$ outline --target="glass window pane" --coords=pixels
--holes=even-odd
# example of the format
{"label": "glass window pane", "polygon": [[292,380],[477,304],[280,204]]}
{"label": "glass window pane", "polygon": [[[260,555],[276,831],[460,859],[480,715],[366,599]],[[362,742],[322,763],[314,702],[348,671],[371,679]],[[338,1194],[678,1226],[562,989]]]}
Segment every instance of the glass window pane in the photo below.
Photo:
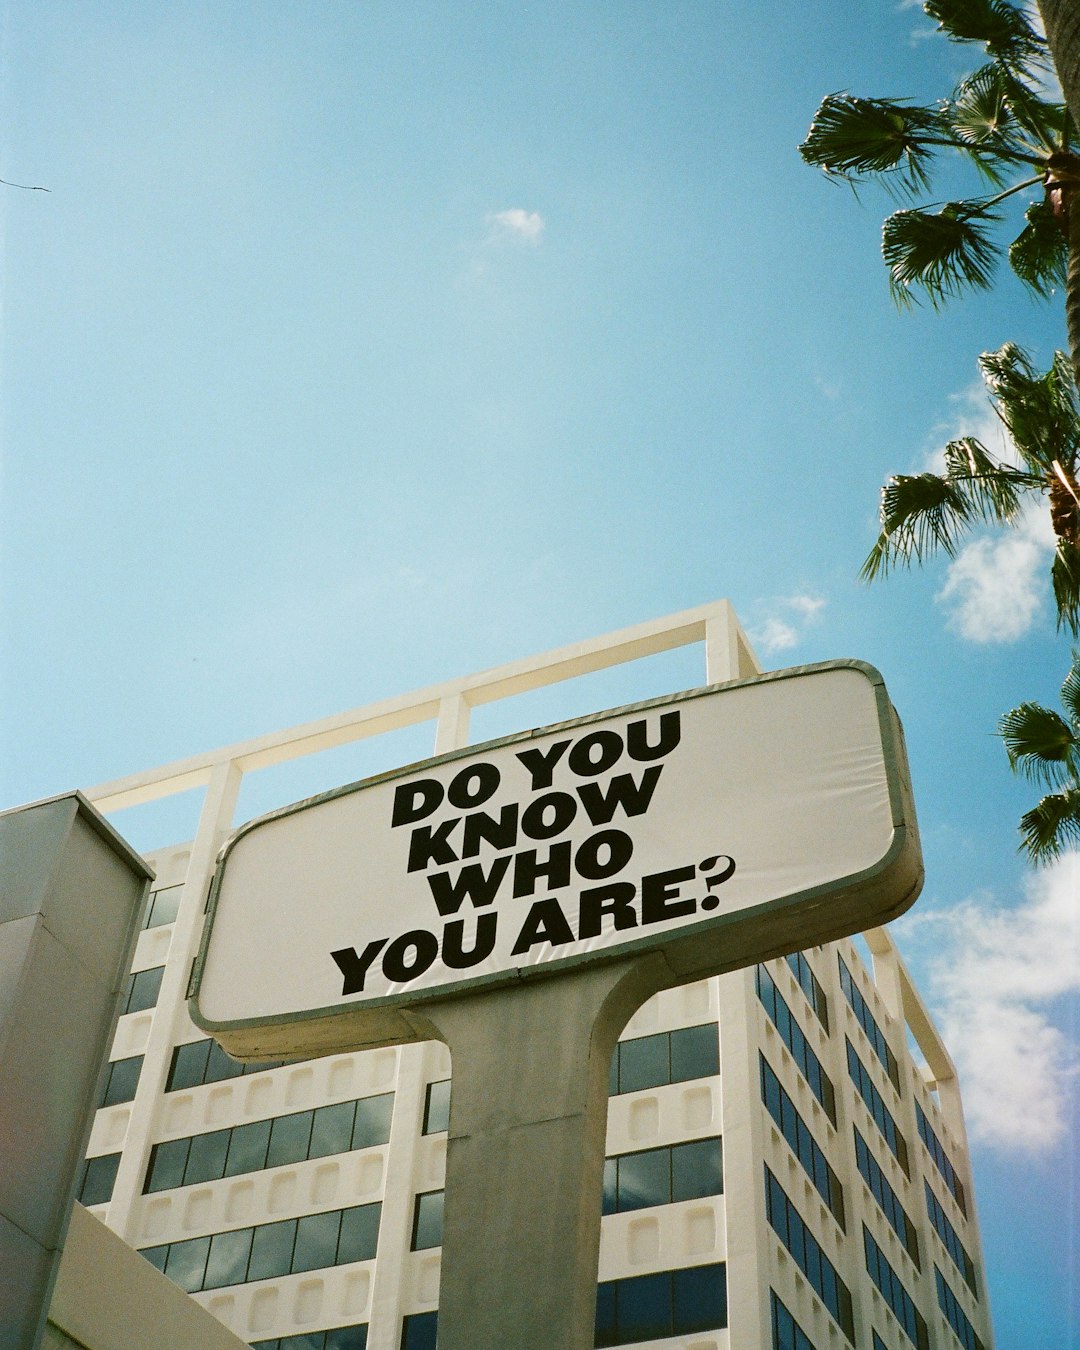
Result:
{"label": "glass window pane", "polygon": [[145,928],[152,928],[172,923],[176,917],[183,888],[182,883],[174,886],[160,889],[152,894],[150,910]]}
{"label": "glass window pane", "polygon": [[139,1254],[158,1270],[163,1273],[169,1250],[168,1244],[138,1250]]}
{"label": "glass window pane", "polygon": [[666,1084],[670,1081],[669,1068],[668,1039],[667,1033],[625,1041],[620,1046],[620,1092],[625,1093]]}
{"label": "glass window pane", "polygon": [[686,1081],[695,1078],[719,1074],[719,1051],[717,1027],[714,1023],[700,1026],[680,1029],[671,1033],[671,1082]]}
{"label": "glass window pane", "polygon": [[679,1201],[719,1194],[723,1192],[722,1159],[722,1148],[720,1138],[697,1141],[676,1146],[672,1150],[672,1201]]}
{"label": "glass window pane", "polygon": [[253,1232],[250,1227],[240,1230],[215,1234],[212,1239],[203,1288],[210,1289],[245,1282]]}
{"label": "glass window pane", "polygon": [[440,1191],[418,1195],[416,1199],[412,1250],[422,1250],[439,1246],[442,1242],[444,1198],[444,1192]]}
{"label": "glass window pane", "polygon": [[317,1108],[314,1113],[312,1131],[308,1154],[310,1159],[346,1152],[350,1149],[355,1110],[355,1102],[343,1102],[338,1104]]}
{"label": "glass window pane", "polygon": [[325,1350],[366,1350],[368,1328],[366,1323],[356,1326],[331,1329],[326,1332]]}
{"label": "glass window pane", "polygon": [[124,1011],[128,1013],[152,1009],[156,1004],[165,967],[159,966],[135,973],[131,978],[131,983]]}
{"label": "glass window pane", "polygon": [[376,1254],[381,1212],[381,1203],[374,1203],[345,1210],[342,1215],[337,1264],[374,1259]]}
{"label": "glass window pane", "polygon": [[211,1044],[210,1040],[202,1040],[175,1047],[165,1090],[170,1091],[194,1087],[203,1083]]}
{"label": "glass window pane", "polygon": [[78,1199],[83,1205],[88,1206],[105,1203],[111,1199],[113,1189],[121,1155],[118,1153],[91,1158],[87,1160]]}
{"label": "glass window pane", "polygon": [[617,1307],[619,1343],[661,1338],[672,1335],[671,1295],[671,1273],[664,1273],[618,1281]]}
{"label": "glass window pane", "polygon": [[254,1231],[248,1278],[252,1281],[279,1277],[288,1273],[291,1268],[297,1221],[292,1219],[258,1226]]}
{"label": "glass window pane", "polygon": [[174,1188],[183,1184],[183,1176],[188,1152],[189,1140],[185,1138],[156,1144],[152,1147],[144,1193]]}
{"label": "glass window pane", "polygon": [[133,1100],[143,1062],[143,1055],[117,1060],[110,1066],[104,1094],[101,1105],[104,1107]]}
{"label": "glass window pane", "polygon": [[403,1321],[402,1350],[436,1350],[437,1320],[437,1313],[430,1312],[406,1316]]}
{"label": "glass window pane", "polygon": [[231,1131],[227,1130],[221,1130],[195,1136],[191,1139],[188,1160],[184,1176],[184,1184],[189,1185],[218,1179],[223,1175]]}
{"label": "glass window pane", "polygon": [[265,1163],[271,1126],[271,1121],[265,1120],[237,1127],[233,1129],[223,1176],[233,1176],[263,1169]]}
{"label": "glass window pane", "polygon": [[352,1144],[352,1149],[360,1149],[387,1143],[389,1139],[394,1100],[394,1093],[360,1099],[357,1103],[357,1107]]}
{"label": "glass window pane", "polygon": [[164,1273],[176,1284],[187,1292],[196,1292],[202,1288],[210,1240],[209,1236],[171,1244]]}
{"label": "glass window pane", "polygon": [[617,1212],[617,1178],[618,1162],[615,1157],[605,1158],[603,1178],[602,1214],[605,1215]]}
{"label": "glass window pane", "polygon": [[429,1084],[427,1088],[423,1128],[423,1135],[444,1131],[448,1129],[451,1084],[449,1079]]}
{"label": "glass window pane", "polygon": [[297,1220],[297,1234],[292,1267],[294,1272],[332,1267],[335,1263],[341,1214],[340,1210],[326,1213],[307,1215]]}
{"label": "glass window pane", "polygon": [[616,1344],[616,1282],[598,1284],[597,1293],[594,1343],[595,1347],[608,1347]]}
{"label": "glass window pane", "polygon": [[670,1150],[664,1148],[635,1154],[623,1155],[618,1159],[618,1209],[622,1211],[669,1203],[670,1199]]}
{"label": "glass window pane", "polygon": [[726,1265],[718,1264],[674,1271],[674,1331],[678,1334],[724,1328],[727,1324]]}
{"label": "glass window pane", "polygon": [[281,1338],[278,1343],[278,1350],[324,1350],[324,1332],[305,1333]]}
{"label": "glass window pane", "polygon": [[272,1123],[266,1166],[270,1168],[306,1159],[311,1131],[313,1112],[308,1111],[276,1118]]}
{"label": "glass window pane", "polygon": [[234,1060],[215,1042],[211,1040],[204,1082],[209,1083],[226,1080],[240,1075],[242,1071],[242,1066],[238,1061]]}

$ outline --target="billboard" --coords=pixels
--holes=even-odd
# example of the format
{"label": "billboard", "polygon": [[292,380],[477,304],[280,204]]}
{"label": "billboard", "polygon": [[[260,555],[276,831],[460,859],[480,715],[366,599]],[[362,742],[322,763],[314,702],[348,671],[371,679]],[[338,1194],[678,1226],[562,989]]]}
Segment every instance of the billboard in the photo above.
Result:
{"label": "billboard", "polygon": [[839,660],[691,691],[478,745],[339,789],[251,821],[224,846],[212,886],[207,923],[190,990],[191,1017],[235,1055],[253,1059],[423,1038],[423,1004],[474,989],[553,974],[576,964],[661,952],[674,984],[875,926],[903,911],[919,892],[922,868],[900,728],[879,674],[864,663]]}

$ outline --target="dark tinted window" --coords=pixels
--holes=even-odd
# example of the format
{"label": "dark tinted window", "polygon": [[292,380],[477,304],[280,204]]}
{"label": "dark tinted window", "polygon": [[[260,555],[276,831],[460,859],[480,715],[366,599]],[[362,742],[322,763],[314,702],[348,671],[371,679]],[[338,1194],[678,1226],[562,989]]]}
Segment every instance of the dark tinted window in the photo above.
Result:
{"label": "dark tinted window", "polygon": [[671,1033],[671,1082],[687,1081],[696,1078],[719,1074],[719,1055],[718,1032],[715,1023],[680,1029]]}
{"label": "dark tinted window", "polygon": [[89,1158],[84,1165],[83,1175],[79,1191],[79,1200],[83,1205],[88,1206],[105,1203],[111,1199],[121,1155],[118,1153]]}
{"label": "dark tinted window", "polygon": [[308,1157],[315,1158],[346,1152],[350,1149],[356,1106],[355,1102],[349,1101],[315,1109]]}
{"label": "dark tinted window", "polygon": [[224,1175],[231,1176],[262,1169],[265,1163],[272,1121],[266,1120],[236,1127],[232,1131]]}
{"label": "dark tinted window", "polygon": [[195,1292],[203,1287],[206,1263],[210,1245],[209,1236],[171,1244],[164,1271],[168,1278],[187,1292]]}
{"label": "dark tinted window", "polygon": [[212,1237],[203,1288],[215,1288],[243,1282],[246,1277],[253,1232],[250,1227],[240,1230],[216,1234]]}
{"label": "dark tinted window", "polygon": [[268,1168],[300,1161],[306,1158],[311,1132],[313,1112],[307,1111],[277,1118],[273,1120],[266,1164]]}
{"label": "dark tinted window", "polygon": [[346,1264],[357,1261],[374,1259],[376,1253],[381,1211],[381,1205],[377,1203],[357,1207],[343,1211],[339,1241],[338,1264]]}
{"label": "dark tinted window", "polygon": [[104,1091],[101,1103],[102,1107],[131,1101],[134,1097],[143,1062],[144,1056],[140,1055],[116,1061],[111,1064],[107,1073]]}
{"label": "dark tinted window", "polygon": [[340,1210],[331,1212],[304,1216],[297,1221],[297,1231],[292,1270],[303,1271],[328,1267],[335,1264],[341,1215]]}
{"label": "dark tinted window", "polygon": [[224,1173],[231,1131],[227,1130],[220,1130],[209,1133],[197,1135],[191,1138],[189,1154],[184,1177],[184,1184],[195,1184],[220,1178]]}
{"label": "dark tinted window", "polygon": [[389,1093],[371,1097],[358,1100],[352,1143],[352,1149],[359,1149],[387,1143],[389,1139],[394,1100],[394,1093]]}
{"label": "dark tinted window", "polygon": [[193,1087],[201,1084],[204,1080],[211,1043],[208,1039],[175,1047],[165,1089],[169,1091]]}
{"label": "dark tinted window", "polygon": [[429,1084],[426,1093],[423,1128],[424,1135],[448,1130],[451,1081],[447,1079]]}
{"label": "dark tinted window", "polygon": [[157,1144],[152,1147],[144,1192],[160,1191],[183,1185],[184,1172],[190,1139],[181,1139]]}
{"label": "dark tinted window", "polygon": [[248,1278],[252,1281],[279,1277],[290,1271],[297,1224],[295,1218],[259,1226],[254,1230]]}
{"label": "dark tinted window", "polygon": [[439,1191],[417,1195],[413,1229],[412,1250],[422,1250],[440,1246],[442,1242],[444,1192]]}
{"label": "dark tinted window", "polygon": [[156,1004],[165,967],[160,966],[134,973],[130,978],[128,993],[123,1012],[128,1013],[142,1011],[153,1008]]}
{"label": "dark tinted window", "polygon": [[436,1350],[437,1322],[437,1312],[430,1312],[406,1316],[403,1320],[401,1350]]}

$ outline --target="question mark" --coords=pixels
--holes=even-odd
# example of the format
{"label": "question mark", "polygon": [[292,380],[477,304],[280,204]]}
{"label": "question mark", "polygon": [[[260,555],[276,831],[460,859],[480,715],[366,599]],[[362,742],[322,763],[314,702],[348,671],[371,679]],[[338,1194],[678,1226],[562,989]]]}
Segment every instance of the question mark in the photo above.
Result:
{"label": "question mark", "polygon": [[[729,855],[714,855],[702,861],[699,865],[699,872],[710,872],[722,859],[725,864],[719,871],[705,877],[706,884],[709,891],[727,881],[734,874],[736,867],[734,859]],[[701,901],[700,906],[702,910],[711,911],[717,909],[720,904],[720,899],[713,894],[709,894]]]}

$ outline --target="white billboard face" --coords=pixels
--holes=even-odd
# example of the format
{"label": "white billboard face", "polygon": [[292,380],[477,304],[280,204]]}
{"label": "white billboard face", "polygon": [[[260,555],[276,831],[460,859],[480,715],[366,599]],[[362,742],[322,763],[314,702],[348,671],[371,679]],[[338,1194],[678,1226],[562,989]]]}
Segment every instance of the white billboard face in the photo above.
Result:
{"label": "white billboard face", "polygon": [[830,938],[890,918],[913,900],[921,874],[898,726],[877,672],[846,661],[715,687],[483,745],[346,788],[250,823],[223,850],[192,996],[192,1016],[238,1054],[271,1044],[241,1030],[308,1021],[306,1048],[318,1047],[317,1021],[351,1012],[412,1006],[480,984],[502,984],[578,964],[662,947],[689,978]]}

